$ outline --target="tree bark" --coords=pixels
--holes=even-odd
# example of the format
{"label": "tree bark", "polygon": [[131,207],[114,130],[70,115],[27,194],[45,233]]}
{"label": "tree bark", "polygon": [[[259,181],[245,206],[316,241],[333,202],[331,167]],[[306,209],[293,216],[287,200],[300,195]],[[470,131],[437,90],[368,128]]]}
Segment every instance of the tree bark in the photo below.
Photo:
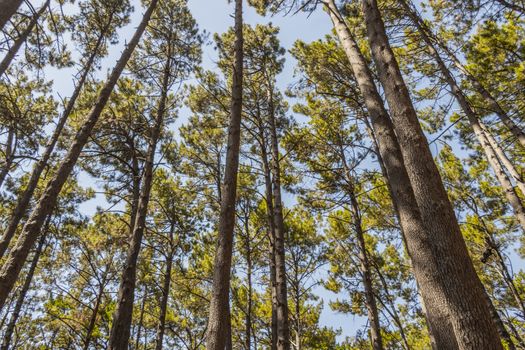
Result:
{"label": "tree bark", "polygon": [[432,279],[433,290],[429,290],[429,285],[420,282],[420,287],[431,293],[433,298],[439,298],[448,310],[458,344],[460,349],[502,349],[501,341],[485,301],[484,289],[474,269],[453,210],[419,122],[407,88],[388,40],[383,21],[375,0],[362,0],[363,10],[373,59],[377,67],[380,80],[385,90],[385,94],[395,122],[394,127],[398,137],[404,161],[423,220],[428,224],[430,236],[436,242],[434,252],[439,260],[432,264],[422,261],[429,268],[428,272]]}
{"label": "tree bark", "polygon": [[111,73],[109,78],[99,94],[97,99],[86,120],[76,135],[70,149],[51,180],[46,187],[35,208],[32,212],[21,233],[15,246],[7,258],[0,272],[0,307],[3,306],[9,293],[12,289],[32,246],[38,238],[43,222],[53,209],[56,203],[59,194],[64,184],[71,173],[85,145],[109,98],[111,93],[142,35],[157,4],[158,0],[152,0],[138,28]]}
{"label": "tree bark", "polygon": [[[73,109],[83,87],[90,73],[105,35],[105,33],[101,33],[97,41],[93,51],[89,56],[80,78],[63,112],[58,120],[54,131],[47,143],[43,155],[34,166],[26,188],[17,200],[17,203],[11,215],[6,229],[0,240],[0,258],[4,256],[9,244],[15,233],[18,226],[26,211],[43,172],[46,167],[66,123]],[[111,17],[106,27],[108,29],[111,22]]]}
{"label": "tree bark", "polygon": [[12,165],[14,161],[14,155],[16,147],[16,134],[14,126],[8,126],[8,134],[6,142],[5,160],[0,171],[0,188],[1,188],[9,173],[11,169]]}
{"label": "tree bark", "polygon": [[[165,330],[166,319],[167,311],[167,307],[169,296],[173,259],[173,253],[171,250],[166,259],[166,268],[163,285],[162,292],[162,296],[160,304],[159,325],[158,323],[157,332],[155,350],[162,350],[163,346],[163,342]],[[170,236],[173,237],[173,223],[170,230]]]}
{"label": "tree bark", "polygon": [[233,232],[235,224],[236,195],[237,191],[237,176],[239,164],[240,136],[240,131],[242,112],[243,72],[243,29],[242,0],[235,0],[235,51],[232,90],[231,113],[229,128],[225,170],[220,212],[216,255],[214,263],[213,286],[209,313],[206,350],[225,350],[229,315],[229,299],[231,272],[231,265],[233,245]]}
{"label": "tree bark", "polygon": [[[9,350],[11,343],[12,337],[14,333],[16,325],[18,321],[27,293],[29,290],[38,262],[43,251],[46,238],[47,234],[45,232],[40,238],[32,259],[30,265],[29,269],[19,294],[13,311],[12,311],[10,320],[6,327],[4,334],[4,338],[0,350]],[[46,224],[46,231],[50,221],[51,215]]]}
{"label": "tree bark", "polygon": [[26,41],[28,37],[31,33],[48,6],[49,6],[50,0],[46,0],[43,6],[33,16],[27,26],[17,39],[16,39],[4,58],[0,63],[0,76],[2,76],[6,71],[15,57],[19,50]]}
{"label": "tree bark", "polygon": [[118,305],[113,317],[113,321],[109,343],[109,350],[127,350],[129,341],[134,299],[134,295],[136,280],[137,263],[144,233],[146,229],[146,220],[148,212],[148,207],[153,180],[155,155],[163,124],[166,112],[166,107],[171,71],[170,67],[171,63],[170,60],[171,50],[168,48],[168,57],[165,64],[162,80],[161,94],[157,112],[155,116],[145,162],[135,222],[124,268],[121,279],[118,296]]}
{"label": "tree bark", "polygon": [[513,165],[500,147],[494,139],[488,132],[472,108],[463,92],[457,83],[428,36],[418,21],[413,11],[405,0],[399,0],[406,12],[410,15],[422,38],[425,42],[431,54],[434,58],[443,77],[467,118],[470,125],[480,145],[502,188],[507,199],[511,205],[518,220],[525,231],[525,208],[515,189],[500,162],[504,162],[507,169],[515,178],[522,191],[525,191],[525,187]]}
{"label": "tree bark", "polygon": [[88,350],[91,342],[96,323],[97,318],[102,300],[104,294],[105,278],[100,284],[98,292],[95,303],[86,332],[86,337],[85,335],[83,350]]}
{"label": "tree bark", "polygon": [[[439,251],[435,247],[440,243],[433,239],[421,216],[404,162],[398,140],[394,131],[394,127],[373,80],[373,76],[356,41],[338,10],[334,1],[330,0],[326,4],[337,34],[349,61],[365,103],[377,141],[378,149],[386,171],[386,177],[390,187],[394,206],[397,211],[416,279],[419,286],[431,335],[435,343],[434,349],[458,349],[442,293],[436,288],[438,285],[431,276],[439,275]],[[442,297],[437,298],[436,293]]]}
{"label": "tree bark", "polygon": [[23,2],[23,0],[0,0],[0,30],[3,30],[5,25],[17,11]]}
{"label": "tree bark", "polygon": [[288,307],[288,299],[286,273],[285,240],[283,209],[281,189],[281,176],[279,148],[273,94],[273,86],[269,82],[268,87],[269,118],[271,151],[272,186],[274,203],[273,207],[274,211],[273,214],[275,238],[275,254],[276,276],[277,317],[277,350],[290,350],[290,333],[288,316],[289,312]]}

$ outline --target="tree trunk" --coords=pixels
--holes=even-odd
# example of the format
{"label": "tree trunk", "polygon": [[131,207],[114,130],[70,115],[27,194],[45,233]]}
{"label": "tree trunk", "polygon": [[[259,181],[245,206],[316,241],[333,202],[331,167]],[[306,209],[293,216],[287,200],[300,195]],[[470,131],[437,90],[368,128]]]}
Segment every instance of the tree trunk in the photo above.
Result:
{"label": "tree trunk", "polygon": [[[464,66],[453,52],[449,49],[445,43],[436,36],[421,18],[421,17],[413,7],[412,3],[407,0],[399,0],[401,4],[404,8],[407,14],[413,22],[418,28],[421,34],[438,44],[441,49],[446,53],[453,62],[457,69],[462,72],[478,93],[482,96],[489,107],[498,117],[503,124],[510,130],[522,147],[525,147],[525,132],[514,122],[503,108],[494,97],[468,69]],[[501,0],[495,0],[501,3],[511,4],[509,2]]]}
{"label": "tree trunk", "polygon": [[245,342],[247,350],[251,350],[252,346],[251,338],[252,336],[252,324],[253,302],[253,284],[252,280],[253,268],[251,244],[251,238],[249,234],[249,225],[247,219],[245,224],[246,236],[245,244],[246,248],[247,270],[247,285],[248,289],[247,294],[247,306],[245,322]]}
{"label": "tree trunk", "polygon": [[242,0],[235,0],[235,56],[232,87],[231,116],[229,128],[225,170],[219,221],[217,248],[214,264],[212,297],[209,312],[206,349],[211,350],[225,350],[229,315],[229,299],[233,242],[233,233],[235,222],[237,176],[239,164],[240,136],[240,130],[242,113],[243,69],[243,33]]}
{"label": "tree trunk", "polygon": [[148,292],[148,287],[146,284],[141,305],[140,314],[138,324],[138,328],[135,340],[134,348],[135,350],[139,350],[140,345],[140,341],[142,330],[146,303]]}
{"label": "tree trunk", "polygon": [[[33,256],[29,269],[19,294],[13,311],[12,311],[10,320],[8,324],[4,333],[4,339],[0,348],[0,350],[9,350],[11,343],[12,337],[14,333],[16,325],[20,316],[20,313],[31,284],[38,262],[43,251],[46,238],[47,235],[45,231],[44,234],[41,236]],[[50,215],[46,224],[46,231],[50,221],[51,216]]]}
{"label": "tree trunk", "polygon": [[[407,248],[418,284],[423,286],[420,290],[431,335],[435,342],[434,349],[458,349],[446,308],[443,295],[439,291],[437,282],[431,276],[439,276],[439,251],[435,247],[440,243],[433,239],[423,221],[415,197],[402,156],[401,149],[394,131],[394,127],[376,87],[369,67],[361,52],[359,47],[335,5],[334,0],[329,0],[327,4],[328,11],[351,66],[363,98],[377,139],[378,149],[385,168],[387,180],[391,189],[392,198],[399,218]],[[435,293],[442,296],[436,299]]]}
{"label": "tree trunk", "polygon": [[288,315],[289,314],[288,305],[285,248],[285,239],[282,196],[281,192],[279,143],[278,139],[273,94],[273,87],[270,82],[268,85],[269,119],[272,160],[271,166],[272,170],[272,184],[274,204],[273,207],[274,211],[273,213],[275,236],[275,254],[276,276],[277,314],[277,350],[290,350],[290,333]]}
{"label": "tree trunk", "polygon": [[[105,36],[103,32],[99,36],[93,51],[89,57],[84,68],[81,76],[63,112],[58,120],[56,127],[51,137],[46,144],[45,150],[42,156],[34,166],[27,184],[26,188],[19,197],[16,205],[10,217],[7,228],[0,240],[0,259],[4,256],[9,244],[15,233],[18,226],[26,211],[43,172],[52,154],[64,127],[73,109],[83,87],[90,73],[99,50]],[[105,29],[107,31],[112,20],[112,15]]]}
{"label": "tree trunk", "polygon": [[17,11],[23,2],[23,0],[0,0],[0,30],[3,30],[5,25]]}
{"label": "tree trunk", "polygon": [[162,292],[162,296],[160,304],[159,324],[158,325],[155,350],[162,350],[163,346],[163,342],[165,330],[166,317],[167,311],[167,307],[169,296],[173,259],[173,254],[170,252],[167,257],[166,264],[166,268],[163,285]]}
{"label": "tree trunk", "polygon": [[111,93],[142,35],[157,4],[158,0],[152,0],[141,22],[134,35],[123,52],[106,83],[100,92],[95,104],[88,115],[85,122],[77,133],[73,142],[67,154],[54,175],[46,187],[35,208],[30,215],[21,233],[15,246],[7,258],[0,272],[0,308],[4,303],[9,293],[12,289],[32,246],[38,238],[43,222],[53,209],[63,185],[71,173],[89,137],[109,98]]}
{"label": "tree trunk", "polygon": [[96,322],[100,307],[104,293],[105,279],[100,283],[98,292],[95,303],[86,332],[86,336],[84,342],[83,350],[88,350],[90,345],[94,329],[95,329]]}
{"label": "tree trunk", "polygon": [[1,188],[9,173],[11,169],[12,165],[14,161],[14,156],[16,145],[16,134],[14,126],[10,126],[8,132],[7,140],[6,141],[5,160],[0,171],[0,188]]}
{"label": "tree trunk", "polygon": [[137,208],[136,219],[133,229],[131,240],[121,279],[118,296],[117,308],[113,316],[113,321],[109,343],[109,350],[127,350],[128,347],[132,317],[136,279],[137,262],[145,230],[148,207],[153,180],[155,155],[165,116],[170,77],[170,59],[171,51],[169,48],[168,57],[165,64],[162,80],[161,94],[157,112],[155,116],[145,162],[140,191],[140,196]]}
{"label": "tree trunk", "polygon": [[26,28],[24,30],[9,49],[3,60],[0,63],[0,76],[2,76],[6,71],[15,57],[19,50],[26,41],[28,37],[31,33],[38,22],[40,18],[47,8],[49,6],[50,0],[46,0],[44,4],[39,10],[38,12],[34,14]]}
{"label": "tree trunk", "polygon": [[512,339],[510,335],[506,329],[500,317],[500,316],[490,298],[487,292],[485,290],[485,299],[490,311],[493,321],[497,328],[499,334],[504,343],[506,344],[509,350],[515,350],[516,348]]}
{"label": "tree trunk", "polygon": [[[394,126],[399,140],[405,164],[423,220],[428,224],[429,233],[435,245],[433,252],[438,259],[433,264],[426,261],[421,261],[428,269],[428,277],[432,276],[432,284],[420,283],[420,287],[431,294],[432,298],[441,299],[444,307],[448,309],[450,317],[460,349],[503,349],[495,326],[491,318],[490,311],[485,301],[484,289],[474,269],[453,210],[419,122],[408,91],[387,37],[383,21],[375,0],[362,0],[363,9],[372,55],[378,70],[380,80],[385,90],[385,94],[395,122]],[[415,255],[419,252],[412,250]],[[413,256],[414,261],[419,258]]]}
{"label": "tree trunk", "polygon": [[[445,80],[466,116],[473,131],[478,141],[502,188],[507,199],[511,205],[519,222],[525,231],[525,209],[513,185],[502,166],[500,160],[506,162],[507,168],[514,176],[519,185],[521,180],[517,172],[506,156],[504,152],[493,138],[488,133],[485,126],[482,123],[471,107],[470,104],[431,41],[415,17],[408,4],[405,0],[399,0],[404,7],[407,13],[413,17],[413,21],[418,29],[430,52],[434,58]],[[525,187],[522,182],[520,188],[525,193]]]}

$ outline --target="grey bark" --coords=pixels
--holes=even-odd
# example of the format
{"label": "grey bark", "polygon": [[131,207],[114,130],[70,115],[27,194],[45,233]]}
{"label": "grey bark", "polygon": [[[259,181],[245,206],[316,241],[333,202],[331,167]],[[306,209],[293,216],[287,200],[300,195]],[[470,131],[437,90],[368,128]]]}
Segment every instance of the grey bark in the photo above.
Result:
{"label": "grey bark", "polygon": [[[414,265],[421,263],[427,267],[431,283],[420,283],[421,290],[431,294],[429,299],[440,299],[447,310],[460,349],[503,349],[498,333],[491,317],[489,309],[485,301],[485,292],[471,261],[456,218],[419,122],[407,88],[392,50],[390,46],[382,18],[376,0],[362,0],[363,9],[372,56],[377,68],[394,121],[394,127],[397,134],[404,161],[422,217],[427,224],[434,248],[432,253],[436,259],[432,265],[425,261],[418,261],[417,251],[412,249]],[[427,303],[428,308],[433,307]]]}
{"label": "grey bark", "polygon": [[220,211],[217,245],[213,275],[213,286],[209,313],[206,350],[223,350],[227,344],[229,317],[229,299],[233,242],[233,232],[235,224],[235,216],[237,185],[237,176],[239,164],[240,136],[240,131],[242,112],[243,70],[243,29],[242,0],[235,0],[235,48],[231,107],[225,170]]}
{"label": "grey bark", "polygon": [[394,127],[373,80],[373,76],[356,41],[339,12],[333,0],[327,1],[326,5],[340,41],[348,58],[366,106],[377,142],[379,153],[385,167],[387,180],[391,189],[391,194],[400,222],[414,271],[425,307],[425,313],[434,344],[434,349],[458,349],[443,297],[436,297],[435,293],[439,293],[439,289],[435,288],[438,284],[431,279],[435,275],[439,275],[439,251],[435,246],[440,243],[432,239],[430,232],[423,222],[404,162],[398,140],[394,131]]}
{"label": "grey bark", "polygon": [[23,2],[23,0],[0,0],[0,30],[3,30],[5,25],[17,11]]}
{"label": "grey bark", "polygon": [[0,307],[4,305],[8,295],[12,289],[31,248],[38,238],[45,219],[50,213],[55,205],[59,194],[64,184],[71,173],[81,153],[113,90],[132,53],[140,40],[158,0],[152,0],[138,28],[117,62],[107,81],[100,92],[94,105],[81,128],[77,133],[68,152],[44,191],[26,223],[14,247],[8,256],[0,272]]}

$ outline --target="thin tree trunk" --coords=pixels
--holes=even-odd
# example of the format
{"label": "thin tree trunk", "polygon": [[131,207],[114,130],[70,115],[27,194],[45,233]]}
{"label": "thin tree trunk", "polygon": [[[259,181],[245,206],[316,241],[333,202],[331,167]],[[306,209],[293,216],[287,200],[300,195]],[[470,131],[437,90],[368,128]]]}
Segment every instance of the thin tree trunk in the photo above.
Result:
{"label": "thin tree trunk", "polygon": [[0,171],[0,189],[5,181],[14,161],[14,156],[16,143],[15,138],[16,140],[16,135],[14,127],[10,125],[8,132],[7,140],[6,141],[5,160]]}
{"label": "thin tree trunk", "polygon": [[168,49],[168,57],[165,64],[162,81],[161,94],[157,111],[155,116],[145,162],[135,223],[133,229],[131,240],[121,279],[118,296],[118,305],[113,316],[113,321],[109,343],[109,350],[127,350],[128,347],[132,317],[136,279],[137,262],[145,230],[148,207],[153,180],[155,155],[165,116],[170,77],[170,61],[171,49]]}
{"label": "thin tree trunk", "polygon": [[[63,112],[58,120],[57,124],[53,133],[46,145],[45,150],[42,156],[34,166],[26,187],[22,194],[18,197],[16,205],[11,215],[6,229],[0,240],[0,258],[4,256],[9,244],[15,233],[18,226],[26,211],[43,172],[46,167],[66,123],[73,109],[83,87],[90,73],[105,35],[104,30],[99,36],[93,51],[89,57],[84,68],[81,76]],[[112,15],[105,29],[107,31],[112,20]]]}
{"label": "thin tree trunk", "polygon": [[147,284],[144,291],[143,299],[141,305],[140,314],[138,322],[138,328],[135,340],[134,348],[135,350],[139,350],[140,345],[140,341],[142,330],[146,303],[148,291]]}
{"label": "thin tree trunk", "polygon": [[[167,307],[169,296],[173,259],[173,250],[167,255],[166,265],[166,269],[164,277],[162,292],[162,296],[160,304],[159,324],[158,325],[155,350],[162,350],[163,346],[163,342],[165,330],[166,317],[167,313]],[[173,234],[174,227],[172,223],[170,233],[171,237]]]}
{"label": "thin tree trunk", "polygon": [[245,245],[246,249],[247,269],[247,283],[248,287],[247,296],[247,308],[245,322],[245,341],[247,350],[251,350],[252,346],[251,338],[252,336],[252,323],[253,301],[253,288],[252,283],[253,266],[252,257],[251,238],[249,234],[249,225],[247,220],[245,220],[245,226],[246,236]]}
{"label": "thin tree trunk", "polygon": [[86,337],[85,335],[83,350],[88,350],[91,342],[96,323],[97,318],[102,300],[104,294],[105,278],[100,284],[98,292],[95,303],[86,332]]}
{"label": "thin tree trunk", "polygon": [[229,129],[225,171],[220,212],[216,256],[214,261],[213,286],[209,313],[206,350],[224,350],[227,342],[227,332],[229,316],[229,299],[233,242],[233,232],[235,224],[235,216],[237,185],[237,176],[239,164],[240,134],[242,111],[243,69],[243,31],[242,0],[235,0],[235,51],[232,90],[231,113]]}
{"label": "thin tree trunk", "polygon": [[23,2],[23,0],[0,0],[0,30],[3,30],[5,25],[17,11]]}
{"label": "thin tree trunk", "polygon": [[421,295],[430,331],[434,349],[458,349],[443,296],[438,287],[435,276],[440,276],[439,264],[440,256],[439,242],[432,238],[421,216],[404,162],[399,143],[394,131],[394,127],[373,80],[373,76],[356,41],[338,10],[333,0],[329,0],[326,5],[340,41],[345,51],[362,95],[377,139],[378,149],[385,168],[387,180],[390,186],[394,206],[397,211],[407,247]]}
{"label": "thin tree trunk", "polygon": [[0,308],[4,304],[9,293],[12,289],[31,248],[37,240],[45,218],[49,215],[56,203],[59,193],[72,171],[85,145],[109,98],[111,93],[142,35],[157,4],[158,0],[152,0],[138,28],[118,61],[105,85],[100,92],[98,97],[86,120],[76,135],[70,149],[43,193],[25,225],[15,246],[7,258],[0,272]]}
{"label": "thin tree trunk", "polygon": [[43,6],[33,16],[27,26],[17,39],[16,39],[4,58],[0,63],[0,76],[2,76],[6,71],[15,57],[19,50],[26,41],[29,36],[38,22],[40,18],[45,11],[48,6],[49,6],[50,0],[46,0]]}
{"label": "thin tree trunk", "polygon": [[428,224],[430,236],[436,242],[437,264],[426,264],[433,278],[433,287],[420,282],[420,287],[433,294],[434,298],[440,298],[448,311],[460,349],[472,349],[501,350],[502,346],[488,307],[484,300],[485,292],[472,264],[451,204],[448,197],[419,122],[408,91],[387,37],[383,21],[375,0],[362,0],[363,9],[372,55],[378,70],[380,80],[385,90],[385,94],[395,122],[394,126],[399,139],[404,161],[423,220]]}
{"label": "thin tree trunk", "polygon": [[[11,343],[12,337],[14,333],[16,325],[20,316],[20,313],[31,284],[38,262],[43,251],[46,238],[47,234],[45,232],[40,238],[32,259],[30,265],[29,269],[19,294],[13,311],[9,322],[4,333],[4,338],[0,350],[9,350]],[[46,231],[50,221],[51,217],[50,215],[47,220],[46,227]]]}
{"label": "thin tree trunk", "polygon": [[[494,139],[489,135],[481,121],[472,109],[469,102],[439,54],[428,36],[419,23],[416,18],[413,18],[414,23],[418,29],[430,52],[434,58],[445,80],[466,116],[473,131],[478,141],[502,188],[507,199],[511,205],[518,220],[525,231],[525,209],[515,189],[500,162],[506,162],[507,168],[514,176],[519,185],[520,183],[520,178],[517,172],[500,147]],[[405,0],[399,0],[404,7],[407,13],[413,15],[413,13]],[[525,185],[521,181],[520,189],[525,192]]]}
{"label": "thin tree trunk", "polygon": [[287,282],[286,277],[285,240],[282,197],[281,190],[280,158],[275,112],[275,108],[273,98],[273,86],[269,82],[268,87],[269,116],[270,136],[272,159],[271,167],[272,169],[272,184],[274,204],[273,207],[274,211],[273,215],[275,235],[275,254],[276,276],[277,314],[277,322],[278,326],[277,331],[277,350],[290,350],[290,333],[288,316],[289,312],[288,307]]}
{"label": "thin tree trunk", "polygon": [[[413,22],[418,28],[421,34],[438,44],[441,49],[447,54],[457,68],[469,81],[477,92],[482,96],[489,107],[496,114],[500,120],[511,132],[516,138],[523,148],[525,145],[525,132],[512,120],[508,114],[494,97],[483,85],[460,61],[457,57],[447,46],[442,40],[437,37],[421,18],[421,17],[414,8],[411,2],[406,2],[409,0],[399,0],[402,6],[404,7],[407,14]],[[507,1],[499,0],[495,0],[501,3],[508,3]]]}

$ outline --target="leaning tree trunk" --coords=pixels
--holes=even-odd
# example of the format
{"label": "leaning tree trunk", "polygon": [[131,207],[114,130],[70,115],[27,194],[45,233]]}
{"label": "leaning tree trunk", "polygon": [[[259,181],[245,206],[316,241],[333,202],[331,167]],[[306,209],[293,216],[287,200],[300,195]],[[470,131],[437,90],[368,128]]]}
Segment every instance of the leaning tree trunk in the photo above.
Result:
{"label": "leaning tree trunk", "polygon": [[502,188],[507,199],[511,205],[518,220],[525,231],[525,208],[515,189],[500,162],[504,162],[508,171],[513,175],[523,193],[525,194],[525,186],[518,175],[517,171],[508,159],[504,152],[499,145],[488,132],[472,108],[466,97],[449,70],[430,39],[405,0],[399,0],[413,20],[422,38],[425,42],[431,54],[435,60],[441,73],[461,108],[467,117],[469,123],[480,145],[482,150],[493,170],[499,183]]}
{"label": "leaning tree trunk", "polygon": [[373,80],[373,76],[356,41],[338,10],[334,1],[330,0],[326,4],[337,34],[349,61],[365,103],[377,141],[379,153],[385,167],[386,177],[390,187],[394,206],[397,211],[414,272],[425,308],[425,313],[435,349],[458,349],[446,307],[444,296],[437,287],[436,277],[440,276],[439,265],[440,256],[439,241],[433,239],[421,216],[404,162],[399,143],[394,131],[394,127]]}
{"label": "leaning tree trunk", "polygon": [[502,345],[485,300],[485,292],[471,261],[456,218],[421,127],[415,110],[395,57],[389,43],[383,21],[375,0],[362,0],[363,9],[372,55],[378,70],[380,80],[385,90],[385,94],[395,122],[394,126],[399,140],[405,164],[423,220],[427,223],[430,235],[436,243],[435,253],[439,259],[433,264],[422,261],[428,268],[428,277],[432,276],[431,284],[420,283],[420,287],[430,293],[432,297],[441,299],[448,312],[460,349],[502,349]]}
{"label": "leaning tree trunk", "polygon": [[358,202],[355,196],[353,185],[349,192],[354,224],[358,246],[358,256],[364,289],[365,297],[365,303],[367,311],[367,316],[370,323],[370,337],[373,350],[383,350],[383,345],[378,310],[373,287],[372,280],[370,261],[365,242]]}
{"label": "leaning tree trunk", "polygon": [[[1,347],[0,345],[0,350],[9,350],[11,343],[12,337],[14,333],[16,325],[20,316],[20,313],[31,284],[38,262],[43,251],[46,238],[48,232],[44,232],[39,241],[35,251],[27,274],[19,294],[13,311],[12,311],[10,320],[6,327],[4,334],[4,338]],[[46,231],[50,221],[51,217],[50,215],[47,220],[45,231]]]}
{"label": "leaning tree trunk", "polygon": [[170,77],[170,57],[168,56],[163,74],[162,87],[157,114],[156,114],[146,157],[137,211],[129,248],[121,279],[118,296],[117,307],[114,314],[109,343],[109,350],[127,350],[129,341],[132,317],[136,279],[137,262],[145,229],[148,207],[153,180],[155,154],[162,129],[163,123],[165,117]]}
{"label": "leaning tree trunk", "polygon": [[283,209],[281,189],[281,176],[279,148],[275,112],[275,108],[273,98],[273,88],[272,84],[268,84],[269,120],[272,161],[271,165],[273,182],[272,185],[274,205],[273,206],[274,211],[273,214],[275,238],[275,246],[276,288],[277,310],[277,350],[290,350],[290,333],[288,315],[289,315],[286,274],[285,239]]}
{"label": "leaning tree trunk", "polygon": [[109,98],[111,93],[142,35],[157,4],[158,0],[152,0],[143,18],[134,35],[128,44],[99,94],[95,104],[88,115],[83,125],[77,133],[69,150],[53,177],[48,184],[26,223],[14,247],[11,251],[0,272],[0,309],[4,304],[8,295],[12,289],[31,248],[38,238],[45,219],[51,212],[57,201],[58,196],[62,188],[72,171],[85,145]]}
{"label": "leaning tree trunk", "polygon": [[43,6],[34,14],[26,28],[14,42],[7,53],[4,58],[0,63],[0,76],[2,76],[6,71],[15,57],[19,50],[26,41],[29,36],[38,22],[40,18],[45,11],[48,6],[49,6],[50,0],[46,0]]}
{"label": "leaning tree trunk", "polygon": [[94,48],[87,61],[80,78],[63,112],[58,120],[54,131],[47,143],[43,155],[35,164],[25,189],[18,199],[15,207],[10,217],[7,228],[0,240],[0,258],[4,256],[9,244],[15,233],[17,228],[25,213],[43,172],[46,167],[66,123],[73,109],[83,87],[91,71],[103,40],[111,22],[112,15],[108,21],[107,25],[98,38]]}
{"label": "leaning tree trunk", "polygon": [[104,289],[106,281],[106,275],[101,282],[99,288],[95,302],[93,308],[88,326],[86,332],[86,337],[85,335],[83,350],[89,350],[89,349],[95,328],[97,318],[104,293]]}
{"label": "leaning tree trunk", "polygon": [[233,242],[233,233],[235,222],[235,214],[240,144],[240,130],[242,113],[243,67],[243,31],[242,0],[235,0],[235,56],[232,87],[231,114],[229,128],[225,170],[220,212],[216,255],[214,263],[213,286],[209,313],[206,349],[211,350],[224,350],[228,336],[227,331],[229,320],[229,299]]}
{"label": "leaning tree trunk", "polygon": [[[442,40],[437,37],[421,18],[417,11],[409,0],[399,0],[409,17],[418,28],[421,34],[435,42],[449,57],[460,72],[465,76],[475,89],[482,97],[492,111],[497,115],[500,120],[516,138],[522,147],[525,147],[525,133],[511,118],[495,98],[483,85],[460,61],[457,57]],[[497,0],[497,2],[510,4],[509,2],[501,0]]]}
{"label": "leaning tree trunk", "polygon": [[23,2],[23,0],[0,0],[0,30],[3,30],[5,25],[17,11]]}

